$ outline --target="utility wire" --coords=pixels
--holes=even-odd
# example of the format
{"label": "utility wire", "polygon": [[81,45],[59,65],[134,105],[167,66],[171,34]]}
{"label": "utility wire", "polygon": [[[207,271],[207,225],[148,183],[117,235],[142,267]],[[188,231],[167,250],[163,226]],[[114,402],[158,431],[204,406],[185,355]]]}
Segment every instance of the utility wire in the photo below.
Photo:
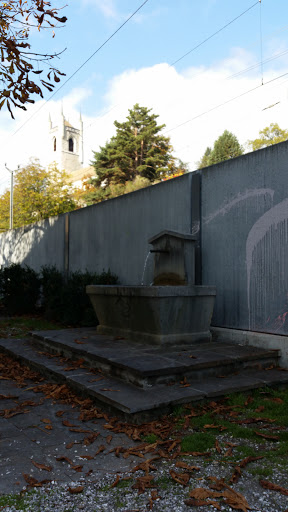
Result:
{"label": "utility wire", "polygon": [[196,46],[172,63],[171,62],[170,67],[174,66],[177,63],[183,59],[188,55],[197,49],[211,39],[222,31],[230,25],[235,21],[241,17],[253,8],[259,3],[259,0],[256,1],[258,2],[255,3],[246,10],[225,25]]}
{"label": "utility wire", "polygon": [[174,127],[166,131],[165,134],[166,134],[179,128],[209,113],[218,109],[223,106],[232,102],[239,98],[244,96],[250,93],[279,79],[283,77],[288,75],[288,72],[270,80],[264,84],[259,85],[249,90],[218,105],[213,107],[210,109]]}
{"label": "utility wire", "polygon": [[104,43],[97,48],[72,74],[41,106],[11,135],[13,136],[17,133],[47,104],[67,83],[87,64],[106,44],[126,25],[140,10],[149,0],[145,0],[118,28],[112,34],[109,38],[104,41]]}
{"label": "utility wire", "polygon": [[283,56],[288,53],[288,50],[285,50],[272,56],[268,58],[263,61],[259,62],[256,64],[242,70],[227,77],[226,76],[226,80],[230,80],[231,79],[239,76],[260,66],[263,66],[264,63],[267,63],[277,59],[278,58]]}
{"label": "utility wire", "polygon": [[262,28],[262,5],[261,0],[259,0],[260,6],[260,46],[261,64],[261,70],[262,86],[264,82],[263,73],[263,45]]}

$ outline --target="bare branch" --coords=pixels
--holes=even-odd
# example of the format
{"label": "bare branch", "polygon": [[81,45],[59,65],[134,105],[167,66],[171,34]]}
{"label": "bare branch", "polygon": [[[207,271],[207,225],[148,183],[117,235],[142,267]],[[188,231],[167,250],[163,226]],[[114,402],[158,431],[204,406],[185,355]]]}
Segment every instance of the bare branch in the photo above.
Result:
{"label": "bare branch", "polygon": [[[5,106],[13,117],[13,108],[18,108],[26,110],[26,103],[34,103],[33,95],[37,95],[43,98],[42,87],[52,92],[55,85],[64,74],[53,67],[50,67],[46,77],[41,79],[42,70],[34,69],[33,61],[46,63],[54,58],[58,58],[65,50],[52,54],[46,54],[30,51],[31,47],[29,41],[29,31],[31,27],[36,27],[40,30],[58,28],[59,24],[64,24],[68,19],[64,16],[60,17],[59,12],[65,7],[55,8],[51,7],[51,2],[46,0],[7,0],[0,8],[0,80],[1,84],[0,93],[0,110]],[[35,81],[39,75],[38,83]]]}

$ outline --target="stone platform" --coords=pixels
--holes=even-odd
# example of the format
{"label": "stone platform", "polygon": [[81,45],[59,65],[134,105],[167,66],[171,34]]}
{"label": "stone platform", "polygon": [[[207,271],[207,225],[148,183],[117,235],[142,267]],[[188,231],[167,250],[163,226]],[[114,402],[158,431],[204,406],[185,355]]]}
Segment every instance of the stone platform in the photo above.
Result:
{"label": "stone platform", "polygon": [[[279,369],[279,354],[277,350],[270,350],[218,341],[173,348],[162,348],[114,337],[105,336],[97,334],[95,329],[80,328],[51,331],[40,331],[31,333],[31,337],[26,339],[0,339],[0,349],[40,372],[52,380],[67,384],[76,391],[91,397],[103,408],[132,422],[141,422],[172,410],[175,405],[222,396],[232,392],[245,391],[259,387],[270,386],[288,385],[288,371]],[[80,360],[82,364],[73,363]]]}

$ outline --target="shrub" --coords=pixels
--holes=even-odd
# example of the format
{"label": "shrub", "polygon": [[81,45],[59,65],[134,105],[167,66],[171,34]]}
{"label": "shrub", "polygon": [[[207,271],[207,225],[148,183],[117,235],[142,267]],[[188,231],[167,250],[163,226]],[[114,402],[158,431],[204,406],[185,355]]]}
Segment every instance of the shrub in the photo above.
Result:
{"label": "shrub", "polygon": [[40,277],[36,272],[27,266],[23,267],[19,264],[12,264],[8,267],[2,268],[0,271],[0,294],[2,303],[7,313],[11,315],[19,314],[32,313],[36,311],[36,304],[39,297],[40,283]]}
{"label": "shrub", "polygon": [[65,283],[63,274],[54,266],[41,266],[41,278],[42,306],[44,310],[45,317],[49,320],[61,321],[62,317],[63,290]]}
{"label": "shrub", "polygon": [[67,325],[79,325],[88,326],[97,325],[98,321],[88,295],[86,293],[86,286],[90,284],[117,284],[118,278],[109,271],[104,271],[100,274],[88,272],[77,272],[71,273],[66,280],[61,272],[54,267],[45,266],[41,268],[42,276],[42,288],[44,312],[45,316],[50,320],[55,320]]}

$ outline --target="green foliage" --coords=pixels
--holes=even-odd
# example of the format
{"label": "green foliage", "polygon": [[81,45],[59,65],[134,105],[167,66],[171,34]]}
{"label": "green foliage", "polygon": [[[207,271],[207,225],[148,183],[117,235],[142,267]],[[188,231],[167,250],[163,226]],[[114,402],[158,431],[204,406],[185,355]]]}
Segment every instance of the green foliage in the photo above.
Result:
{"label": "green foliage", "polygon": [[40,505],[41,496],[38,490],[31,490],[23,495],[21,494],[11,494],[0,496],[0,510],[4,509],[4,511],[6,507],[12,507],[20,511],[26,511],[30,510],[29,498],[32,498],[35,504],[36,499],[39,497],[38,501]]}
{"label": "green foliage", "polygon": [[197,164],[198,169],[201,169],[209,166],[210,164],[210,158],[212,150],[210,147],[207,147],[204,154],[201,159]]}
{"label": "green foliage", "polygon": [[62,317],[62,322],[68,325],[83,325],[87,326],[94,325],[98,323],[95,313],[88,296],[86,293],[86,286],[92,284],[117,284],[117,278],[110,271],[106,272],[103,271],[101,274],[87,272],[83,273],[79,272],[75,272],[70,274],[63,288],[62,297]]}
{"label": "green foliage", "polygon": [[0,338],[19,338],[28,336],[30,331],[41,330],[58,329],[60,324],[53,323],[46,320],[42,317],[38,315],[26,315],[28,316],[21,315],[23,316],[0,319]]}
{"label": "green foliage", "polygon": [[198,164],[198,168],[202,168],[211,165],[216,164],[229,159],[238,157],[238,156],[242,155],[244,151],[235,135],[227,130],[226,129],[220,137],[214,142],[214,145],[212,150],[208,147],[205,152],[203,156]]}
{"label": "green foliage", "polygon": [[2,304],[9,315],[25,313],[33,313],[36,308],[36,303],[39,295],[40,283],[40,279],[36,272],[27,266],[23,267],[18,264],[13,264],[0,270],[0,296],[2,296]]}
{"label": "green foliage", "polygon": [[174,160],[171,154],[171,150],[170,139],[160,134],[165,125],[157,126],[157,115],[151,114],[151,110],[136,104],[130,111],[126,121],[122,123],[115,121],[116,135],[101,148],[99,152],[94,152],[94,159],[92,163],[95,169],[96,175],[94,182],[95,187],[102,187],[102,196],[105,200],[105,190],[112,185],[120,185],[125,186],[126,182],[134,181],[138,175],[152,182],[159,178],[161,173],[165,173],[169,171],[169,164]]}
{"label": "green foliage", "polygon": [[88,272],[76,272],[72,273],[65,279],[62,273],[54,266],[46,266],[41,268],[42,278],[42,290],[45,316],[50,320],[54,320],[69,325],[83,325],[88,326],[97,324],[97,319],[89,298],[86,292],[86,286],[90,284],[97,284],[102,285],[116,284],[118,280],[116,276],[109,271],[107,272],[103,271],[101,274]]}
{"label": "green foliage", "polygon": [[[14,206],[13,211],[13,223],[15,228],[25,225],[33,223],[42,219],[61,214],[75,209],[76,205],[73,198],[73,192],[72,187],[67,185],[67,179],[68,175],[63,171],[59,171],[55,165],[47,170],[41,167],[38,161],[32,162],[28,165],[15,173],[13,197]],[[7,230],[9,226],[10,202],[10,192],[8,189],[0,198],[0,231]]]}
{"label": "green foliage", "polygon": [[118,278],[108,270],[108,272],[103,271],[101,274],[88,272],[75,272],[70,274],[66,279],[58,269],[54,266],[46,266],[42,267],[40,275],[28,267],[22,267],[13,263],[11,266],[0,270],[0,295],[2,304],[8,314],[20,314],[31,313],[36,310],[36,304],[39,297],[41,283],[41,298],[43,305],[44,314],[46,318],[67,325],[81,325],[86,326],[97,325],[97,319],[89,298],[86,292],[86,286],[90,284],[108,285],[117,283]]}
{"label": "green foliage", "polygon": [[123,184],[115,184],[111,183],[108,187],[91,187],[86,193],[82,195],[85,204],[89,205],[126,194],[146,187],[152,184],[146,177],[137,176],[133,181],[128,181]]}
{"label": "green foliage", "polygon": [[257,139],[248,141],[248,146],[254,151],[288,140],[288,130],[281,129],[277,123],[270,123],[269,127],[265,127],[263,130],[259,131],[259,136]]}
{"label": "green foliage", "polygon": [[181,446],[181,450],[184,452],[194,452],[196,451],[201,452],[205,452],[211,449],[215,446],[215,435],[208,433],[200,433],[196,432],[186,436],[182,439]]}

